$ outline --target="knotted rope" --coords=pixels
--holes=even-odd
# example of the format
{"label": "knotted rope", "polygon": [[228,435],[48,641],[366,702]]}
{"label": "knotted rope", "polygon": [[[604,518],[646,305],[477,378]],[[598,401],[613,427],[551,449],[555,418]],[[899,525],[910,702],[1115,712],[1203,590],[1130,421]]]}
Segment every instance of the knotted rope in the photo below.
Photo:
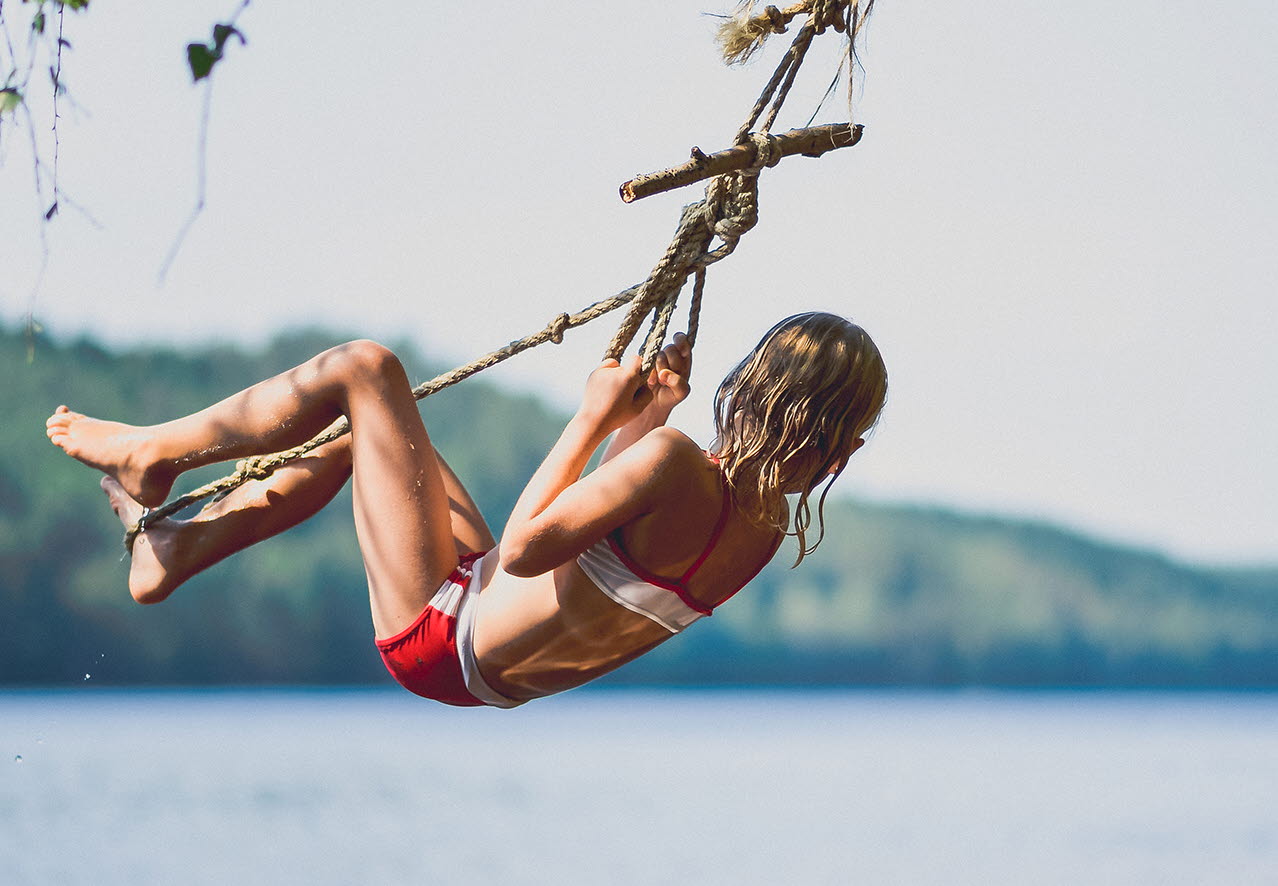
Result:
{"label": "knotted rope", "polygon": [[[702,200],[684,207],[679,224],[667,250],[644,281],[573,314],[560,313],[541,330],[440,375],[412,389],[418,401],[523,352],[546,342],[561,343],[564,333],[625,305],[631,305],[604,355],[619,360],[648,316],[653,318],[641,349],[643,371],[650,371],[662,346],[681,291],[689,276],[694,278],[686,335],[695,343],[707,267],[731,255],[740,240],[758,222],[758,178],[762,169],[776,165],[783,157],[797,152],[811,157],[858,142],[862,128],[844,124],[794,131],[777,137],[769,132],[788,93],[813,37],[831,27],[853,39],[874,0],[859,14],[860,0],[805,0],[783,10],[770,6],[759,16],[750,16],[751,4],[747,2],[719,36],[729,62],[747,57],[772,33],[784,33],[789,22],[802,13],[808,17],[735,138],[736,148],[708,157],[695,147],[691,164],[626,183],[621,190],[626,201],[710,177]],[[212,496],[221,497],[249,480],[264,480],[280,467],[342,437],[350,428],[344,416],[312,439],[292,449],[241,460],[231,474],[145,512],[125,534],[125,548],[131,552],[134,540],[147,526]],[[733,56],[729,46],[748,39],[749,49]],[[768,116],[756,132],[755,127],[766,109]],[[746,37],[727,34],[733,27]],[[628,190],[638,185],[642,194]]]}

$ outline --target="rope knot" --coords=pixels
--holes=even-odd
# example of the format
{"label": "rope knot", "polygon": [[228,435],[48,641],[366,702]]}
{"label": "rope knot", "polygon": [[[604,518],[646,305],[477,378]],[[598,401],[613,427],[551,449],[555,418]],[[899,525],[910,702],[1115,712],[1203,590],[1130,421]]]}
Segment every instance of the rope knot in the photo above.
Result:
{"label": "rope knot", "polygon": [[776,6],[770,5],[764,9],[763,16],[767,18],[766,26],[773,34],[784,34],[787,30],[787,20],[783,13]]}
{"label": "rope knot", "polygon": [[735,241],[739,239],[756,225],[758,220],[757,209],[746,205],[738,214],[720,220],[715,226],[715,232],[718,236],[726,241]]}
{"label": "rope knot", "polygon": [[[714,233],[725,241],[733,243],[758,223],[758,177],[756,169],[754,172],[747,171],[731,176],[727,187],[713,224]],[[760,151],[771,150],[771,144],[765,140],[759,141],[756,135],[756,144],[760,146]]]}
{"label": "rope knot", "polygon": [[563,340],[564,333],[570,326],[570,316],[566,313],[561,313],[552,319],[547,328],[550,337],[550,341],[555,344],[560,344]]}
{"label": "rope knot", "polygon": [[271,476],[274,470],[274,466],[270,465],[265,457],[255,456],[237,462],[235,473],[246,480],[263,480]]}
{"label": "rope knot", "polygon": [[152,509],[149,507],[144,507],[142,513],[134,524],[127,528],[124,538],[125,553],[124,557],[130,556],[135,542],[138,536],[144,534],[151,519]]}

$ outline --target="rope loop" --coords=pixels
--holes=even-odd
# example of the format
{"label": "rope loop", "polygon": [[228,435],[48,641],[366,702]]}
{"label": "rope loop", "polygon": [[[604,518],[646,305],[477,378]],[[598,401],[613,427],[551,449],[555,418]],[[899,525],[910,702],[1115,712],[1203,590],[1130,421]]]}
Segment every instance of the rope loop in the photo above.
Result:
{"label": "rope loop", "polygon": [[720,220],[715,226],[715,233],[726,241],[736,241],[757,224],[757,208],[751,213],[746,206],[744,211],[729,217]]}
{"label": "rope loop", "polygon": [[817,35],[823,35],[828,26],[833,26],[838,30],[843,30],[837,25],[841,19],[840,15],[842,3],[837,0],[812,0],[810,16]]}
{"label": "rope loop", "polygon": [[754,162],[741,174],[757,176],[762,168],[771,168],[776,166],[783,157],[776,138],[768,132],[759,132],[749,134],[749,139],[755,147],[756,153]]}

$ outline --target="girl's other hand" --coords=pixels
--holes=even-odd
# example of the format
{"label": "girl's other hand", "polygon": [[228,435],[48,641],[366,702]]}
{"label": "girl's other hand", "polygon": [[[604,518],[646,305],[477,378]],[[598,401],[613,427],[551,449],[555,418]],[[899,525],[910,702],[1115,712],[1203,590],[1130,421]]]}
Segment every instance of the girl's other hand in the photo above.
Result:
{"label": "girl's other hand", "polygon": [[661,411],[668,416],[671,410],[690,395],[689,378],[692,364],[692,347],[684,333],[676,333],[672,343],[668,345],[658,354],[656,363],[649,379],[649,387],[654,391],[653,407]]}

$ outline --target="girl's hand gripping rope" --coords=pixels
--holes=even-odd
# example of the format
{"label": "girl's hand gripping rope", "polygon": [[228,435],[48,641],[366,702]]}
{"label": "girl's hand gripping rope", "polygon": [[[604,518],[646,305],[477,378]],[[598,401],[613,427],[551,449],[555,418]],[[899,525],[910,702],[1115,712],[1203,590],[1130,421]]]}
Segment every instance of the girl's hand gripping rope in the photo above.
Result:
{"label": "girl's hand gripping rope", "polygon": [[672,344],[667,345],[657,356],[656,363],[649,379],[649,386],[654,396],[649,410],[659,415],[655,425],[663,424],[675,407],[690,395],[689,377],[691,372],[692,352],[691,344],[683,333],[676,333]]}
{"label": "girl's hand gripping rope", "polygon": [[588,377],[578,417],[607,434],[625,425],[642,414],[654,398],[653,373],[646,377],[641,371],[641,361],[638,355],[631,355],[623,363],[611,358],[606,359]]}

